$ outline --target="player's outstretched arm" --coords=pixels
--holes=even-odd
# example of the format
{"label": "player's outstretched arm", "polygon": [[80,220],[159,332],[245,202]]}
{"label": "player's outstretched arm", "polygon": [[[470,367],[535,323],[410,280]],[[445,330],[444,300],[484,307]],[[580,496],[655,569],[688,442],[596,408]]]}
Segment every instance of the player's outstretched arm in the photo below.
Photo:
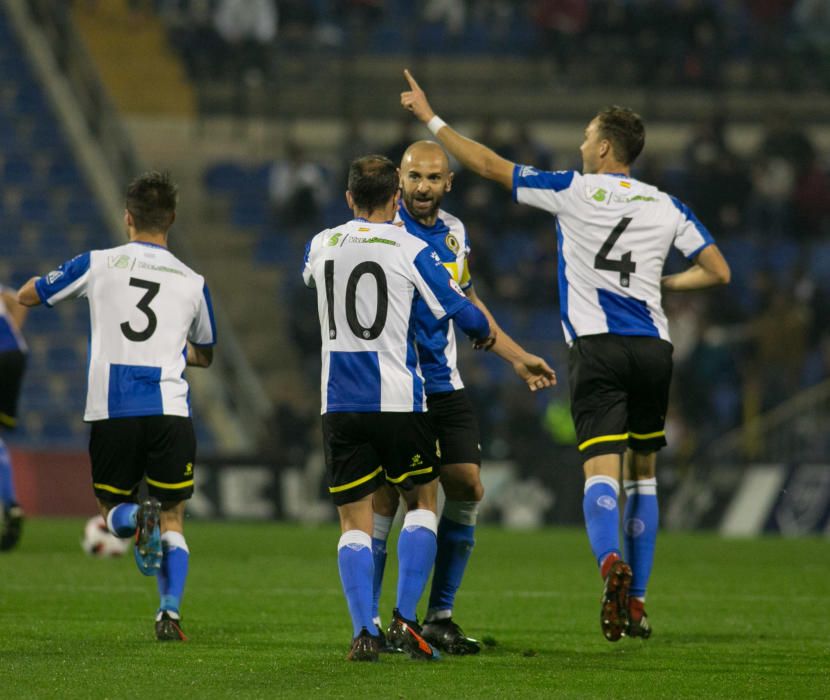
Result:
{"label": "player's outstretched arm", "polygon": [[188,366],[209,367],[213,359],[213,346],[203,346],[195,345],[189,341],[187,343],[187,358],[186,363]]}
{"label": "player's outstretched arm", "polygon": [[501,358],[511,364],[516,374],[524,380],[531,391],[535,391],[556,385],[557,381],[555,372],[542,358],[526,351],[500,327],[487,307],[471,286],[466,291],[467,296],[473,304],[479,308],[488,320],[491,328],[495,336],[495,340],[490,349]]}
{"label": "player's outstretched arm", "polygon": [[661,288],[666,291],[691,291],[719,285],[728,284],[731,278],[731,272],[728,264],[717,246],[713,244],[704,248],[697,256],[693,265],[685,271],[672,275],[664,276],[661,281]]}
{"label": "player's outstretched arm", "polygon": [[27,281],[17,292],[17,300],[19,304],[27,307],[31,307],[39,305],[41,301],[35,287],[35,283],[40,278],[36,276]]}
{"label": "player's outstretched arm", "polygon": [[425,94],[409,71],[405,68],[404,75],[409,84],[410,89],[401,93],[401,105],[411,112],[431,130],[446,149],[451,154],[463,165],[485,178],[496,181],[506,188],[512,191],[514,163],[500,156],[491,149],[473,140],[463,136],[445,124],[441,119],[437,117],[428,102]]}

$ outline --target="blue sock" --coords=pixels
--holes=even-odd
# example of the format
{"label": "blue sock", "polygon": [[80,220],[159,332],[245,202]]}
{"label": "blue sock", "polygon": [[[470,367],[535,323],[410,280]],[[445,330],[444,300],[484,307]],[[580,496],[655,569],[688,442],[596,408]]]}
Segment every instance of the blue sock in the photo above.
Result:
{"label": "blue sock", "polygon": [[633,577],[630,593],[632,597],[645,598],[648,583],[653,562],[659,519],[656,478],[624,482],[627,500],[624,512],[624,540],[626,559],[632,569]]}
{"label": "blue sock", "polygon": [[370,633],[376,633],[372,617],[372,592],[373,570],[372,543],[369,534],[359,530],[350,530],[342,534],[338,544],[338,565],[343,588],[353,625],[353,636],[358,636],[364,626]]}
{"label": "blue sock", "polygon": [[393,517],[373,513],[373,522],[372,551],[374,565],[373,586],[372,615],[374,619],[379,619],[379,606],[387,554],[387,540]]}
{"label": "blue sock", "polygon": [[434,564],[437,546],[436,534],[437,526],[435,513],[425,509],[418,509],[407,512],[398,544],[399,573],[396,608],[405,619],[416,620],[417,607]]}
{"label": "blue sock", "polygon": [[467,502],[447,501],[438,527],[437,540],[437,552],[429,601],[428,618],[440,611],[443,617],[451,617],[455,596],[460,585],[475,543],[474,536],[478,502],[473,501]]}
{"label": "blue sock", "polygon": [[0,502],[5,506],[9,506],[17,501],[14,485],[12,468],[10,454],[5,442],[0,437]]}
{"label": "blue sock", "polygon": [[177,532],[169,531],[162,534],[163,557],[160,570],[157,576],[157,584],[160,597],[159,609],[179,613],[189,566],[189,551],[184,536]]}
{"label": "blue sock", "polygon": [[139,506],[134,503],[120,503],[110,510],[107,516],[107,526],[111,533],[117,537],[124,538],[128,537],[134,534],[137,526],[136,517]]}
{"label": "blue sock", "polygon": [[595,476],[586,480],[583,503],[583,509],[587,533],[594,556],[599,566],[607,555],[613,553],[620,554],[619,540],[618,485],[616,480],[607,476]]}

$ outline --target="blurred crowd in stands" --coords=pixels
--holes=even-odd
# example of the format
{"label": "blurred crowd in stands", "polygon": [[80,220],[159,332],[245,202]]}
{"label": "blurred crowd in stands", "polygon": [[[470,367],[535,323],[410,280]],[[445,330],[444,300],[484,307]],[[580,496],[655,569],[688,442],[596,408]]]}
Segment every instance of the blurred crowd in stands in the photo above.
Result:
{"label": "blurred crowd in stands", "polygon": [[419,3],[408,0],[129,0],[136,14],[159,12],[169,28],[172,47],[181,53],[194,79],[243,78],[259,81],[273,79],[280,57],[308,52],[470,54],[512,53],[551,61],[561,80],[573,74],[582,82],[602,82],[612,73],[615,81],[655,86],[781,85],[792,88],[830,85],[830,4],[825,0],[425,0]]}
{"label": "blurred crowd in stands", "polygon": [[[729,144],[726,119],[716,116],[699,124],[677,158],[645,153],[633,174],[685,200],[712,232],[733,268],[732,285],[703,293],[665,297],[675,349],[676,377],[668,426],[671,458],[687,463],[724,433],[830,375],[830,183],[827,167],[805,129],[789,121],[785,113],[770,114],[760,142],[752,153],[737,154]],[[511,203],[509,194],[493,184],[458,169],[454,186],[443,206],[465,222],[472,242],[472,273],[477,290],[502,325],[528,348],[553,360],[562,384],[554,391],[531,395],[506,364],[494,357],[462,349],[461,370],[479,411],[486,457],[513,457],[528,471],[548,469],[552,460],[578,461],[568,410],[566,351],[559,322],[556,249],[553,222],[548,214]],[[318,230],[349,219],[342,197],[345,164],[356,155],[379,150],[355,122],[349,127],[340,152],[317,160],[292,143],[282,160],[245,171],[253,188],[247,195],[232,193],[240,224],[260,226],[259,261],[284,266],[292,338],[299,349],[309,396],[315,396],[319,380],[319,332],[314,295],[303,286],[296,271],[305,242]],[[506,142],[487,121],[475,136],[513,161],[548,169],[581,167],[576,146],[570,153],[554,153],[520,124]],[[280,406],[274,432],[281,449],[300,456],[316,434],[316,401]],[[392,159],[398,160],[406,146],[424,135],[412,119],[402,123],[400,136],[383,148]],[[218,165],[207,173],[207,187],[222,190],[218,176],[224,166]],[[681,269],[688,263],[677,254],[669,258],[669,270]],[[271,205],[252,215],[269,190]],[[235,171],[228,187],[237,187],[246,179]],[[302,431],[296,427],[304,421],[313,429]],[[538,455],[550,455],[545,464],[538,464]]]}

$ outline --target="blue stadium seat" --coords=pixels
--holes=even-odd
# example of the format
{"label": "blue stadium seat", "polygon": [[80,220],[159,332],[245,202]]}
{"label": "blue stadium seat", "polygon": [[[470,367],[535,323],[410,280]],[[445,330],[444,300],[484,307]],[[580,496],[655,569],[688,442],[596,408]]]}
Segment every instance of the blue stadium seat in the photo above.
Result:
{"label": "blue stadium seat", "polygon": [[3,168],[2,175],[4,185],[25,186],[33,184],[34,180],[34,173],[32,165],[29,159],[18,155],[10,155],[5,161]]}
{"label": "blue stadium seat", "polygon": [[247,176],[246,169],[242,166],[233,162],[220,162],[211,166],[205,171],[204,178],[204,184],[210,191],[218,193],[232,193],[240,189]]}

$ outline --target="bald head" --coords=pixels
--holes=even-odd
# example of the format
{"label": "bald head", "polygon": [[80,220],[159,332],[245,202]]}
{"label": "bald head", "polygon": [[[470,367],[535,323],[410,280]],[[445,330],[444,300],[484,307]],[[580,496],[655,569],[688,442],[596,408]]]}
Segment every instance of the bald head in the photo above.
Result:
{"label": "bald head", "polygon": [[415,164],[419,165],[422,163],[437,163],[445,172],[449,172],[449,162],[446,154],[442,147],[435,142],[427,140],[421,140],[410,145],[404,153],[401,162],[401,172]]}
{"label": "bald head", "polygon": [[406,150],[402,158],[400,171],[403,202],[406,209],[410,215],[424,225],[431,226],[435,223],[443,196],[451,189],[453,174],[449,170],[449,163],[446,153],[440,145],[432,141],[421,140],[414,143]]}

